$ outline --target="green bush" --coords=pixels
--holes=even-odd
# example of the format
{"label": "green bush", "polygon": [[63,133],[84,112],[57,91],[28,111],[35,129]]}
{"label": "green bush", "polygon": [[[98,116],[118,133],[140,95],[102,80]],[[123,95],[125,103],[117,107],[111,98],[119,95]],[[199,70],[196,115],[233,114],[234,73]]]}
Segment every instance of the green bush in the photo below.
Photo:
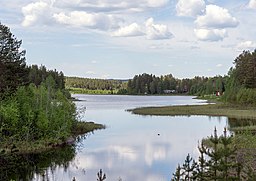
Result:
{"label": "green bush", "polygon": [[61,90],[55,90],[52,85],[48,83],[42,84],[38,87],[32,84],[26,87],[19,87],[15,95],[7,99],[1,101],[0,108],[0,130],[2,130],[0,133],[1,137],[8,139],[16,137],[17,141],[21,140],[32,141],[40,139],[50,138],[59,139],[64,139],[70,136],[72,128],[76,121],[76,109],[74,104],[63,94]]}

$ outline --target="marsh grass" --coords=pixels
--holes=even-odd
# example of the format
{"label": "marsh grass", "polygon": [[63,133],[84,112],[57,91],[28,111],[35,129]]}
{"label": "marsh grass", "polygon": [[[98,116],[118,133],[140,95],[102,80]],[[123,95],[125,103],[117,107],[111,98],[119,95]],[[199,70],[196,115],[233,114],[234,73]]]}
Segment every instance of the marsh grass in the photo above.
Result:
{"label": "marsh grass", "polygon": [[72,132],[74,136],[75,135],[79,135],[84,134],[89,132],[93,132],[93,131],[101,129],[105,129],[106,127],[105,125],[99,124],[92,122],[77,122],[75,127]]}
{"label": "marsh grass", "polygon": [[132,110],[128,110],[135,114],[143,115],[147,115],[168,116],[189,116],[193,115],[212,116],[225,116],[229,118],[244,119],[244,118],[251,119],[256,119],[256,108],[252,107],[237,106],[233,105],[225,104],[217,103],[219,104],[198,105],[193,105],[175,106],[155,107],[137,108]]}

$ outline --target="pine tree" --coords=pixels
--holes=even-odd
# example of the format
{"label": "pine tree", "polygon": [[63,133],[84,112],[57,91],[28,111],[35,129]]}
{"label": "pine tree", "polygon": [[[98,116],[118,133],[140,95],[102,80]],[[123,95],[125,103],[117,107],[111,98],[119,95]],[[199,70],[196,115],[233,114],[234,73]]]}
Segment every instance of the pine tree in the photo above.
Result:
{"label": "pine tree", "polygon": [[17,40],[17,38],[13,35],[8,27],[0,23],[0,95],[7,94],[14,92],[17,88],[19,86],[23,85],[27,83],[28,71],[26,67],[25,58],[25,50],[21,50],[21,46],[22,42],[21,40]]}
{"label": "pine tree", "polygon": [[183,180],[182,177],[183,176],[182,169],[179,164],[177,168],[176,167],[176,171],[173,175],[173,179],[172,177],[171,181],[182,181]]}

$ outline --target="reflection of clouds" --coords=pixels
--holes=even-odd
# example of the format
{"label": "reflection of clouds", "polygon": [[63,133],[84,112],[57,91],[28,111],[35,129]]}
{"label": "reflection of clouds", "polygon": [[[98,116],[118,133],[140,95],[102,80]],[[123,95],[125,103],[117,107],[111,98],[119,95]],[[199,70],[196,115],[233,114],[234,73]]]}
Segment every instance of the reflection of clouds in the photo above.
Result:
{"label": "reflection of clouds", "polygon": [[148,175],[147,176],[145,180],[148,181],[162,181],[166,180],[163,176],[150,174]]}
{"label": "reflection of clouds", "polygon": [[147,145],[146,143],[145,152],[145,162],[146,162],[148,166],[152,166],[153,161],[157,161],[164,160],[167,158],[167,154],[169,149],[168,143],[148,143]]}
{"label": "reflection of clouds", "polygon": [[99,158],[98,160],[97,156],[92,154],[93,155],[88,155],[78,158],[77,160],[79,167],[84,168],[95,169],[97,169],[103,166],[101,164],[103,163],[99,163]]}
{"label": "reflection of clouds", "polygon": [[106,167],[110,169],[115,168],[115,163],[121,162],[134,162],[137,160],[138,156],[136,152],[132,147],[124,146],[110,146],[106,148],[85,154],[87,155],[82,155],[81,154],[79,158],[77,158],[77,162],[80,168],[93,169],[97,169],[102,167]]}
{"label": "reflection of clouds", "polygon": [[109,151],[113,150],[112,151],[117,153],[120,160],[121,159],[125,159],[129,161],[136,161],[137,157],[136,151],[133,149],[127,146],[111,146],[109,150]]}

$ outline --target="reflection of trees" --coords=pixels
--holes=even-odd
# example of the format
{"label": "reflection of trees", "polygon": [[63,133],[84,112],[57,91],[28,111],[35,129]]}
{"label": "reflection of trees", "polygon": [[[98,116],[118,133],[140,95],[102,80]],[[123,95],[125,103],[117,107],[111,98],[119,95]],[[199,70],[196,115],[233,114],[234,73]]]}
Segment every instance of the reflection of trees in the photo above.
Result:
{"label": "reflection of trees", "polygon": [[256,128],[256,120],[254,119],[240,119],[232,118],[228,118],[229,130],[237,132],[235,131],[248,130],[252,130],[250,131],[254,130],[255,132]]}
{"label": "reflection of trees", "polygon": [[53,150],[42,153],[35,154],[21,155],[0,155],[0,180],[30,180],[32,179],[34,174],[39,175],[41,175],[43,181],[44,180],[49,180],[48,175],[44,175],[45,170],[49,169],[53,172],[59,166],[63,167],[66,172],[69,166],[71,160],[72,161],[75,156],[75,147],[71,146],[67,146],[62,148],[57,148]]}
{"label": "reflection of trees", "polygon": [[228,118],[228,120],[230,128],[238,127],[247,126],[255,126],[256,124],[256,120],[254,119],[240,119],[232,118]]}

